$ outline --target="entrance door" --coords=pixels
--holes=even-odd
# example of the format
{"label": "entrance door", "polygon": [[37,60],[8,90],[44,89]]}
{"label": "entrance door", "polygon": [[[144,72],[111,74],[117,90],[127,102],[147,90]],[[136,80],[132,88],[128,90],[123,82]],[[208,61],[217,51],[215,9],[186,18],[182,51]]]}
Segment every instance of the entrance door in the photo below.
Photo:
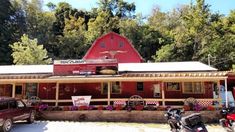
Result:
{"label": "entrance door", "polygon": [[154,86],[154,90],[153,93],[154,91],[153,96],[156,97],[161,97],[161,93],[160,84],[156,84],[152,85]]}
{"label": "entrance door", "polygon": [[15,87],[15,97],[23,99],[23,85],[21,84],[17,84]]}

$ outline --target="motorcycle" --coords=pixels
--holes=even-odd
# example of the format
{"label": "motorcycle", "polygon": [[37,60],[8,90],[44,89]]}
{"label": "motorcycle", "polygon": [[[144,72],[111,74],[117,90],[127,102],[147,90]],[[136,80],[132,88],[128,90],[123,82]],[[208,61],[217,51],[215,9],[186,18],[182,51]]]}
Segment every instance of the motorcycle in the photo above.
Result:
{"label": "motorcycle", "polygon": [[222,117],[223,118],[219,120],[221,126],[227,130],[229,132],[235,132],[235,116],[234,109],[232,108],[222,108],[221,113]]}
{"label": "motorcycle", "polygon": [[202,120],[200,113],[194,113],[190,115],[186,116],[182,116],[182,115],[184,112],[185,111],[181,109],[171,108],[173,109],[168,109],[168,110],[165,115],[166,118],[169,125],[170,125],[171,129],[172,132],[208,132]]}

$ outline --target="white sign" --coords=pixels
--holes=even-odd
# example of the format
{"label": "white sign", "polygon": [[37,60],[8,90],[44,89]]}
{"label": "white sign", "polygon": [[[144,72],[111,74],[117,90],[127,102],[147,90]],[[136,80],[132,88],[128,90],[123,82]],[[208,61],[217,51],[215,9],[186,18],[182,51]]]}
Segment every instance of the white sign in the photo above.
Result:
{"label": "white sign", "polygon": [[76,106],[89,106],[91,98],[91,96],[72,96],[73,105]]}
{"label": "white sign", "polygon": [[81,59],[79,60],[54,60],[54,64],[81,64],[85,63],[85,61]]}

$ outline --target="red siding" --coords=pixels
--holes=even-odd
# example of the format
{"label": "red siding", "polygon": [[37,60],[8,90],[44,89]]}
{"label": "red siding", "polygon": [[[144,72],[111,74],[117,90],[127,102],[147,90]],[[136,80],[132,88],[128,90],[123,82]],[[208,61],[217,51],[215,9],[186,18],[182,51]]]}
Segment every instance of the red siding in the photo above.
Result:
{"label": "red siding", "polygon": [[[60,84],[59,87],[59,99],[71,99],[71,96],[87,95],[91,95],[93,99],[94,98],[107,98],[107,94],[101,94],[101,83],[73,83],[69,84]],[[121,94],[111,94],[111,98],[128,98],[133,95],[139,95],[144,98],[154,98],[153,95],[153,85],[161,82],[144,82],[144,91],[139,92],[138,90],[137,92],[137,83],[135,82],[121,82]],[[209,82],[205,83],[205,93],[203,94],[183,94],[182,91],[182,87],[180,91],[165,91],[165,98],[186,98],[190,97],[199,98],[213,98],[213,94],[212,83]],[[56,84],[54,83],[41,83],[43,84],[39,84],[39,97],[43,99],[55,99],[55,88]],[[45,90],[46,87],[49,90]],[[162,97],[157,97],[160,98]]]}
{"label": "red siding", "polygon": [[115,33],[111,32],[99,38],[93,43],[91,47],[83,58],[84,59],[100,59],[104,58],[115,59],[113,58],[117,59],[118,63],[138,63],[142,62],[143,59],[142,58],[130,42],[125,38]]}
{"label": "red siding", "polygon": [[44,99],[55,99],[56,88],[56,84],[54,83],[40,83],[39,86],[39,93],[38,94],[39,98]]}

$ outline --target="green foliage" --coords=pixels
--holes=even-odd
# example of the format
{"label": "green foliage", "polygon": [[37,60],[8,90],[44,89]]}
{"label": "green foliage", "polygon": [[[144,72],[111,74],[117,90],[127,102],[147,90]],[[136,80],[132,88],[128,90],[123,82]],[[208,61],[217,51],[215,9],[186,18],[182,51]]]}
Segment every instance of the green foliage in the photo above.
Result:
{"label": "green foliage", "polygon": [[[99,0],[97,8],[86,11],[74,8],[69,4],[65,2],[61,2],[57,5],[50,3],[46,4],[51,11],[42,11],[42,5],[44,5],[43,0],[0,0],[0,64],[10,64],[19,62],[25,60],[24,64],[38,63],[29,61],[28,59],[36,60],[31,53],[32,50],[27,49],[27,54],[20,46],[14,50],[10,48],[9,44],[15,43],[29,43],[28,48],[36,43],[43,44],[37,51],[41,49],[45,58],[62,59],[77,59],[82,58],[86,51],[95,40],[102,35],[112,31],[120,34],[128,38],[144,59],[146,61],[199,61],[207,63],[209,53],[212,56],[211,61],[211,65],[221,70],[229,70],[235,62],[235,10],[231,10],[230,14],[226,16],[219,13],[215,13],[211,12],[209,7],[204,0],[196,0],[195,4],[185,5],[168,12],[162,12],[159,7],[153,8],[152,12],[148,18],[144,17],[140,14],[135,14],[135,4],[127,2],[123,0]],[[27,59],[12,55],[18,52],[26,55]],[[29,39],[25,35],[21,38],[22,34],[28,34],[29,38],[34,38],[33,40]],[[43,47],[48,51],[48,57],[44,50]],[[14,62],[12,58],[14,56]]]}
{"label": "green foliage", "polygon": [[37,43],[37,39],[31,40],[33,39],[29,39],[27,35],[24,34],[21,38],[21,41],[13,43],[13,44],[9,46],[11,47],[13,52],[12,55],[13,59],[14,59],[13,63],[18,65],[22,65],[39,64],[47,64],[51,63],[51,58],[48,58],[46,49],[43,49],[43,45],[38,45]]}

